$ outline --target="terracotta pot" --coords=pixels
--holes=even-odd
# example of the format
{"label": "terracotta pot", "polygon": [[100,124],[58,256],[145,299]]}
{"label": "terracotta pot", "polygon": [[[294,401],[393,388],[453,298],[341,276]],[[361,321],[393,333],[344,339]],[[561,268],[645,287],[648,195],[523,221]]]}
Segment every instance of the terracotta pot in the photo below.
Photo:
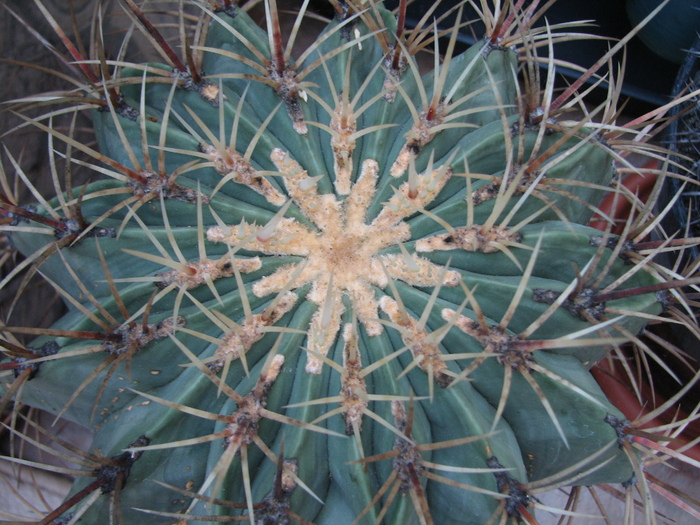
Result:
{"label": "terracotta pot", "polygon": [[[678,385],[664,373],[659,373],[652,387],[645,377],[641,377],[638,384],[644,404],[640,403],[631,384],[630,379],[620,364],[611,369],[610,360],[604,360],[593,368],[591,372],[607,397],[629,420],[633,421],[647,415],[657,407],[662,406],[673,393],[681,389],[683,385]],[[639,427],[643,430],[662,426],[687,417],[696,405],[700,396],[700,390],[696,385],[681,401]],[[669,448],[677,450],[700,436],[700,420],[696,419],[689,424],[679,436],[667,444]],[[682,452],[687,456],[700,462],[700,443]],[[661,387],[662,377],[666,392]],[[685,377],[687,373],[680,376]]]}
{"label": "terracotta pot", "polygon": [[[645,371],[638,375],[637,382],[643,404],[638,398],[632,385],[632,381],[620,363],[612,368],[610,360],[604,360],[592,369],[592,373],[608,398],[631,422],[645,416],[661,406],[694,377],[694,370],[691,366],[698,366],[692,358],[690,367],[648,337],[642,337],[646,343],[680,379],[680,384],[668,375],[661,366],[649,359],[650,374],[653,379],[653,384]],[[700,402],[700,382],[686,394],[683,399],[644,424],[639,429],[646,429],[660,427],[688,417]],[[699,343],[696,337],[687,330],[682,331],[672,324],[660,324],[646,328],[655,337],[671,343],[676,347],[691,353]],[[631,211],[631,207],[628,201],[619,197],[615,203],[614,194],[609,194],[600,205],[600,210],[615,221],[611,234],[620,234]],[[650,196],[657,177],[633,173],[625,177],[621,183],[644,202]],[[680,436],[666,446],[675,450],[685,445],[700,436],[700,420],[695,420],[688,425]],[[700,443],[682,453],[700,462]],[[627,348],[627,358],[633,372],[638,369],[632,349]],[[594,218],[589,225],[605,231],[607,223],[599,218]],[[658,167],[655,160],[642,167],[652,170]]]}
{"label": "terracotta pot", "polygon": [[[616,221],[611,231],[612,234],[621,234],[624,228],[625,223],[630,215],[631,205],[627,199],[620,195],[615,198],[616,194],[611,192],[603,200],[598,208],[604,213]],[[656,177],[648,174],[630,173],[623,178],[622,183],[630,192],[637,195],[642,201],[646,201],[650,195],[656,182]],[[602,230],[606,229],[607,223],[596,215],[589,221],[589,226]],[[657,160],[651,160],[641,168],[644,170],[652,170],[657,168],[658,164]]]}

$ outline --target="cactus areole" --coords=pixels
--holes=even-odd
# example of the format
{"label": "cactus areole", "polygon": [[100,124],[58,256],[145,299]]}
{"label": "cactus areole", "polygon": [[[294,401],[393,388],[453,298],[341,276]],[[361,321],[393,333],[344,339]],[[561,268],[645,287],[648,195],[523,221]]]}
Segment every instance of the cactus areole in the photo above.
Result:
{"label": "cactus areole", "polygon": [[[26,119],[95,170],[94,183],[35,206],[37,216],[53,218],[55,237],[16,227],[10,234],[15,247],[26,255],[47,249],[38,269],[65,298],[70,312],[28,346],[36,355],[21,364],[32,369],[20,400],[94,429],[94,449],[117,466],[99,470],[100,490],[65,510],[89,525],[107,523],[116,515],[126,523],[222,522],[348,524],[476,524],[531,519],[537,488],[633,482],[635,459],[624,446],[624,419],[598,389],[587,370],[664,308],[656,286],[665,279],[651,265],[625,256],[634,247],[587,225],[601,199],[615,188],[615,153],[601,125],[551,113],[552,90],[518,80],[520,71],[546,54],[551,33],[527,27],[521,13],[508,17],[462,55],[454,52],[463,10],[454,10],[458,23],[443,33],[430,23],[409,32],[379,2],[333,2],[338,14],[309,48],[294,58],[279,28],[276,2],[265,2],[267,30],[260,28],[236,2],[197,3],[203,15],[190,53],[198,60],[179,59],[131,1],[124,3],[138,25],[145,26],[169,63],[118,64],[107,81],[83,86],[99,146],[81,145],[45,118]],[[434,71],[419,74],[420,49],[431,43]],[[90,478],[78,477],[72,494],[88,491]],[[78,208],[81,220],[69,224],[63,210]],[[59,345],[56,353],[40,352],[45,344]]]}

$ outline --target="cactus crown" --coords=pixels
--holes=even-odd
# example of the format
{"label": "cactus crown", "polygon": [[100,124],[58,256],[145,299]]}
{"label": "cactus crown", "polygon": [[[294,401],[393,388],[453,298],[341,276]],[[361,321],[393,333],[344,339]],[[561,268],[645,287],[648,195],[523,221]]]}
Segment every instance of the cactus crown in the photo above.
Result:
{"label": "cactus crown", "polygon": [[[376,1],[334,0],[335,16],[310,46],[293,58],[294,43],[309,22],[305,0],[288,36],[282,34],[276,1],[264,1],[264,29],[235,0],[178,2],[181,56],[132,0],[123,0],[125,11],[161,54],[163,63],[138,64],[107,57],[97,33],[97,61],[87,61],[75,46],[68,48],[81,83],[64,97],[70,114],[90,110],[98,146],[86,145],[52,123],[64,110],[24,118],[25,124],[44,131],[66,164],[89,168],[100,179],[77,188],[67,179],[57,196],[29,208],[7,197],[2,205],[13,247],[30,257],[19,268],[41,273],[67,303],[68,313],[50,329],[4,325],[6,355],[13,373],[6,395],[94,429],[93,455],[68,448],[83,466],[71,496],[40,523],[249,521],[253,523],[496,523],[532,521],[538,493],[556,487],[616,482],[647,490],[628,424],[600,391],[587,369],[659,316],[684,298],[675,288],[688,282],[652,261],[660,247],[639,243],[656,226],[651,208],[620,187],[617,168],[627,170],[626,152],[646,150],[644,141],[622,141],[634,128],[616,126],[615,82],[606,104],[578,119],[566,116],[581,103],[574,86],[558,97],[554,92],[553,41],[578,37],[564,28],[533,25],[541,14],[510,2],[480,9],[488,34],[461,54],[456,51],[466,18],[464,1],[438,18],[434,6],[409,32],[403,0],[396,15]],[[618,235],[599,204],[606,196],[633,204],[630,219]],[[607,221],[603,233],[587,225],[595,213]],[[435,62],[432,72],[421,75],[421,56]],[[25,346],[18,339],[23,333],[41,336]],[[550,65],[541,89],[538,64]]]}

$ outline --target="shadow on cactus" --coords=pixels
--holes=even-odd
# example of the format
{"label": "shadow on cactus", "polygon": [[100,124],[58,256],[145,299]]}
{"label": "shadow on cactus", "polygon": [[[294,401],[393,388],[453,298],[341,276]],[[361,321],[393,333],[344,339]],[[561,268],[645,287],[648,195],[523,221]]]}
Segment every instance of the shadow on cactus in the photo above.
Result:
{"label": "shadow on cactus", "polygon": [[[1,286],[39,272],[65,300],[69,312],[50,328],[17,326],[7,314],[3,331],[5,404],[36,406],[95,430],[91,456],[55,439],[85,466],[63,506],[35,520],[40,523],[246,522],[255,523],[534,523],[539,493],[559,487],[622,483],[630,499],[637,493],[653,517],[643,466],[651,436],[639,437],[601,392],[587,370],[673,306],[679,312],[686,303],[680,287],[697,283],[653,262],[657,253],[694,244],[695,239],[675,240],[660,230],[652,208],[619,185],[618,171],[636,170],[626,159],[630,153],[661,155],[641,131],[657,113],[623,127],[616,123],[619,82],[608,72],[608,98],[598,109],[585,110],[577,83],[558,95],[554,90],[554,42],[583,38],[564,27],[533,26],[542,13],[509,3],[481,11],[488,35],[461,55],[456,50],[459,31],[467,22],[463,2],[449,11],[457,21],[445,30],[431,9],[411,31],[405,26],[405,1],[392,13],[377,2],[331,0],[336,16],[310,46],[293,57],[294,44],[310,19],[304,2],[288,36],[282,34],[276,1],[264,2],[266,30],[257,26],[244,6],[232,1],[175,3],[181,43],[173,45],[132,0],[123,0],[124,10],[165,62],[134,64],[105,52],[100,31],[95,31],[95,59],[87,60],[43,10],[67,46],[79,84],[66,94],[17,101],[17,107],[65,103],[36,117],[21,111],[24,124],[45,131],[58,163],[67,167],[65,185],[54,168],[57,197],[24,206],[11,196],[9,174],[2,178],[8,194],[1,205],[12,248],[29,257]],[[53,118],[89,110],[99,146],[84,145]],[[622,235],[612,235],[612,221],[597,206],[607,194],[630,203],[630,217]],[[71,165],[91,169],[95,182],[74,189],[69,174]],[[433,71],[421,76],[421,56],[434,60]],[[605,226],[603,232],[586,226],[595,214]],[[33,188],[13,157],[17,178]],[[14,429],[16,412],[9,427],[17,439],[33,439]],[[653,232],[657,244],[638,244]],[[551,71],[540,79],[541,63]]]}

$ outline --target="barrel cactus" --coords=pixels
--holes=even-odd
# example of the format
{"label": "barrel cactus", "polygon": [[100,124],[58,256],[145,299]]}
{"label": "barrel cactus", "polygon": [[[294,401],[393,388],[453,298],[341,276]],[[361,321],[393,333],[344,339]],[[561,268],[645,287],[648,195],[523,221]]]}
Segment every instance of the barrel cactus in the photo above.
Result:
{"label": "barrel cactus", "polygon": [[[57,196],[30,204],[4,198],[5,229],[13,247],[28,258],[21,268],[42,275],[64,299],[69,311],[49,329],[4,323],[4,403],[29,404],[94,430],[90,452],[63,447],[80,467],[72,493],[39,523],[179,523],[183,522],[457,524],[532,522],[542,490],[567,486],[620,483],[637,488],[645,482],[631,427],[595,384],[588,369],[680,300],[681,276],[653,262],[656,251],[683,243],[640,244],[641,235],[654,229],[650,208],[620,186],[617,168],[628,169],[620,148],[643,149],[643,142],[617,140],[626,130],[615,124],[614,85],[607,105],[573,119],[567,111],[579,107],[575,87],[556,98],[551,71],[540,86],[539,64],[555,65],[552,44],[566,28],[534,26],[534,11],[510,2],[480,9],[488,34],[461,54],[455,50],[466,19],[463,2],[451,10],[451,27],[430,10],[411,31],[405,27],[405,1],[393,13],[377,1],[330,0],[336,15],[313,43],[292,58],[293,41],[306,30],[306,0],[288,36],[281,33],[276,0],[264,1],[265,27],[256,25],[247,6],[231,0],[176,2],[182,45],[172,45],[132,0],[122,1],[126,12],[162,55],[162,62],[128,63],[96,45],[94,61],[69,46],[80,81],[76,91],[45,101],[65,103],[22,124],[46,131],[58,159],[92,170],[94,179],[83,186],[61,185]],[[52,122],[60,114],[90,111],[98,146],[86,145]],[[612,220],[598,205],[608,196],[634,204],[622,234],[611,234]],[[16,413],[8,430],[29,443],[52,430],[24,424]],[[432,48],[433,71],[422,74],[418,58]],[[607,227],[595,230],[587,225],[595,214]],[[1,286],[23,277],[17,270]]]}

